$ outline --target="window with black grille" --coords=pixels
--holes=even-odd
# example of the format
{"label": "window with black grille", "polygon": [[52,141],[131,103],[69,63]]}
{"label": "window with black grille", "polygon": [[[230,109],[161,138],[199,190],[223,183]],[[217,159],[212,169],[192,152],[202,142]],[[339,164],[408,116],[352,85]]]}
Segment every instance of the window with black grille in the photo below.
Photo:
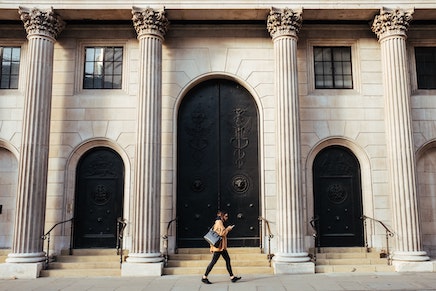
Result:
{"label": "window with black grille", "polygon": [[417,81],[418,89],[436,89],[436,47],[415,47],[415,55],[416,67]]}
{"label": "window with black grille", "polygon": [[17,89],[18,87],[19,76],[20,58],[20,51],[21,51],[20,47],[0,47],[0,57],[1,61],[0,66],[0,89]]}
{"label": "window with black grille", "polygon": [[313,47],[314,57],[315,85],[315,89],[352,89],[353,87],[352,67],[351,56],[351,47]]}
{"label": "window with black grille", "polygon": [[85,59],[84,74],[83,89],[121,89],[122,85],[122,71],[123,49],[122,47],[85,47]]}

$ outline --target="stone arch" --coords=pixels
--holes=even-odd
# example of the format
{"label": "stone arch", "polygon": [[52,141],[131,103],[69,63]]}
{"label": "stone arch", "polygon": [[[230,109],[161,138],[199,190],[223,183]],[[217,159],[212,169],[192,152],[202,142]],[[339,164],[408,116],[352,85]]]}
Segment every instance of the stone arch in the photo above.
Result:
{"label": "stone arch", "polygon": [[[178,240],[179,245],[188,246],[197,243],[198,230],[186,227],[192,223],[188,220],[195,217],[205,217],[211,212],[199,205],[209,205],[213,209],[232,206],[238,209],[238,219],[250,221],[254,216],[255,226],[251,226],[251,232],[247,231],[249,226],[239,228],[239,237],[233,240],[239,246],[247,246],[259,239],[258,224],[257,219],[262,211],[263,202],[261,202],[262,192],[260,170],[260,148],[261,142],[259,138],[260,126],[258,104],[250,91],[233,77],[213,74],[196,81],[179,100],[174,121],[181,122],[175,124],[176,129],[174,140],[176,161],[182,160],[181,164],[189,169],[196,169],[190,163],[186,153],[193,149],[186,128],[193,125],[191,118],[194,108],[200,108],[201,116],[214,116],[208,121],[213,121],[205,128],[201,128],[201,132],[209,132],[210,136],[204,137],[210,145],[214,144],[219,146],[206,147],[206,156],[210,158],[211,164],[199,162],[199,167],[210,167],[217,170],[207,178],[200,174],[194,174],[195,171],[184,171],[178,172],[181,168],[175,163],[177,182],[175,193],[185,193],[175,197],[179,220],[178,227],[179,231]],[[238,197],[230,195],[234,189],[228,185],[232,175],[236,175],[230,161],[229,154],[229,142],[231,133],[230,119],[235,113],[230,114],[228,110],[240,103],[245,105],[237,109],[245,108],[240,112],[247,112],[253,122],[252,130],[242,131],[246,133],[251,145],[247,147],[248,151],[243,153],[254,158],[248,159],[253,167],[244,166],[239,169],[240,178],[250,182],[246,184],[251,186],[247,193]],[[188,183],[178,183],[193,179],[193,175],[199,175],[198,181],[209,186],[197,191],[206,191],[203,196],[195,196],[190,190]],[[242,196],[250,201],[250,208],[243,208]],[[194,199],[193,195],[201,200],[195,205],[188,202]],[[192,217],[188,215],[193,207],[197,207]],[[226,93],[220,94],[221,89]],[[217,155],[210,155],[216,151]],[[200,106],[206,104],[204,108]],[[196,104],[193,108],[192,104]]]}
{"label": "stone arch", "polygon": [[[233,74],[222,72],[209,72],[211,73],[204,74],[193,79],[184,86],[177,96],[173,109],[173,130],[172,134],[173,140],[177,141],[177,136],[178,126],[177,124],[179,109],[184,97],[186,96],[189,91],[197,85],[208,80],[215,79],[223,79],[230,80],[244,87],[251,95],[258,109],[259,123],[259,170],[260,182],[259,180],[260,188],[260,214],[264,217],[266,217],[265,184],[263,181],[265,181],[265,133],[264,125],[265,121],[265,115],[263,111],[263,106],[261,98],[262,96],[246,81]],[[173,168],[174,170],[173,177],[177,177],[177,143],[175,141],[172,149],[173,163]],[[172,202],[172,217],[176,217],[177,194],[174,194]],[[178,193],[177,192],[177,186],[176,182],[173,182],[172,189],[172,193]],[[172,232],[171,235],[175,235],[175,228],[172,228]],[[275,221],[275,217],[271,219]]]}
{"label": "stone arch", "polygon": [[0,219],[0,248],[10,248],[12,245],[14,226],[16,204],[18,177],[18,160],[19,154],[15,147],[14,147],[8,142],[0,139],[0,174],[1,178],[0,183],[1,214]]}
{"label": "stone arch", "polygon": [[[312,169],[314,161],[319,152],[325,148],[334,145],[342,146],[350,150],[355,156],[360,164],[361,172],[362,203],[363,210],[363,214],[370,217],[374,217],[374,206],[372,189],[371,166],[369,158],[366,152],[361,147],[351,140],[341,137],[330,137],[332,138],[325,139],[316,144],[309,153],[305,165],[305,169],[306,183],[305,187],[306,191],[306,209],[307,213],[306,218],[308,222],[312,219],[314,215],[313,210],[314,201],[313,198],[314,193],[313,190],[313,177]],[[368,236],[368,244],[374,245],[374,230],[371,223],[369,223],[366,228],[366,232]],[[307,223],[307,235],[310,236],[313,232],[309,224]]]}
{"label": "stone arch", "polygon": [[[86,140],[75,148],[67,160],[65,174],[65,191],[64,208],[65,210],[63,216],[65,220],[72,218],[74,214],[75,191],[76,183],[76,169],[81,157],[90,150],[97,147],[107,147],[118,153],[123,161],[125,169],[124,198],[123,204],[124,206],[124,218],[130,218],[130,207],[132,199],[131,194],[131,172],[132,168],[130,159],[124,148],[123,148],[115,142],[108,139],[96,138],[94,139]],[[64,230],[66,236],[69,236],[68,230]],[[126,234],[128,233],[128,229],[126,227]]]}
{"label": "stone arch", "polygon": [[435,214],[436,204],[436,139],[433,139],[418,149],[417,154],[416,168],[417,182],[417,195],[419,211],[422,240],[423,248],[429,256],[434,257],[436,254],[436,218]]}

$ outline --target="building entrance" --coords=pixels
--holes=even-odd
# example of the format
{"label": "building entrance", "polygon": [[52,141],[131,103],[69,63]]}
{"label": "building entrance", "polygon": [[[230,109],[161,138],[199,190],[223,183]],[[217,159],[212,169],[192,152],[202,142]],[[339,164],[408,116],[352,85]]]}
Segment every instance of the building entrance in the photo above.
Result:
{"label": "building entrance", "polygon": [[187,95],[180,106],[178,118],[177,157],[177,247],[203,247],[208,245],[202,237],[213,223],[218,209],[229,211],[229,223],[236,225],[229,236],[228,241],[229,246],[259,246],[259,187],[258,114],[256,104],[248,91],[237,83],[227,80],[220,79],[203,82],[192,89]]}
{"label": "building entrance", "polygon": [[314,211],[317,222],[318,237],[317,246],[324,247],[345,247],[362,246],[364,245],[362,213],[362,203],[360,170],[360,166],[355,156],[346,148],[339,146],[332,146],[326,148],[319,153],[315,159],[313,168],[314,176]]}
{"label": "building entrance", "polygon": [[124,174],[124,165],[120,156],[114,151],[108,148],[102,147],[98,147],[87,152],[80,160],[77,169],[76,190],[75,199],[74,234],[74,248],[115,248],[117,241],[117,218],[122,216],[123,208]]}

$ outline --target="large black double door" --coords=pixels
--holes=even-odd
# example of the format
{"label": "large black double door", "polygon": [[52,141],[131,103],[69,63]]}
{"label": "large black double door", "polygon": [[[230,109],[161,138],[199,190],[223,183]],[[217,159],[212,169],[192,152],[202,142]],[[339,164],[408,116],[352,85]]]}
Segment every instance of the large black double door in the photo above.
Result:
{"label": "large black double door", "polygon": [[256,105],[251,95],[246,89],[234,82],[220,79],[203,82],[192,89],[185,97],[180,107],[178,116],[177,159],[177,241],[178,247],[197,247],[208,246],[202,238],[208,228],[212,225],[218,209],[228,211],[230,217],[228,222],[236,225],[228,238],[229,246],[259,246],[259,196],[258,135],[258,114]]}

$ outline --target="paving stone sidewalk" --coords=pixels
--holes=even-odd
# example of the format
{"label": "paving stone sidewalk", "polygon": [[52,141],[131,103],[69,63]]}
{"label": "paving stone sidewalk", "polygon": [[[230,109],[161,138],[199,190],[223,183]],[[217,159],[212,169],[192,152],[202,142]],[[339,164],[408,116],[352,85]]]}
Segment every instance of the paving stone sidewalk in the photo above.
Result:
{"label": "paving stone sidewalk", "polygon": [[79,290],[106,291],[114,290],[119,291],[134,291],[138,290],[151,291],[194,291],[199,290],[224,291],[288,291],[292,290],[299,291],[323,291],[352,290],[356,291],[365,290],[375,290],[380,291],[391,290],[412,290],[417,291],[436,290],[436,273],[331,273],[327,274],[293,275],[264,275],[258,276],[241,274],[242,280],[232,284],[227,276],[210,274],[209,279],[214,283],[210,285],[203,284],[200,280],[202,276],[174,276],[176,275],[157,277],[110,277],[88,278],[62,278],[12,279],[0,280],[0,290],[27,291]]}

